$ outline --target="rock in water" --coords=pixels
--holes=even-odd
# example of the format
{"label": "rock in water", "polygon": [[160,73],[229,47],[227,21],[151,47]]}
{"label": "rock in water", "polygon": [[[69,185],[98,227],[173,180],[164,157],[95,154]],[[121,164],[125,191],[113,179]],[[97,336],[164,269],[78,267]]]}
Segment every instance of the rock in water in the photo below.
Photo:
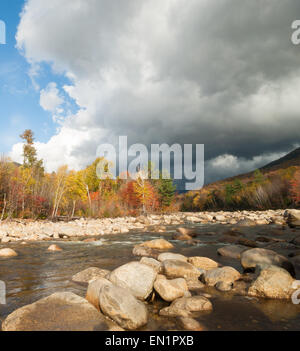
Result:
{"label": "rock in water", "polygon": [[215,288],[220,291],[223,292],[227,292],[232,290],[233,286],[233,282],[228,283],[230,282],[228,282],[220,281],[216,283]]}
{"label": "rock in water", "polygon": [[162,250],[167,250],[172,249],[175,247],[171,243],[164,239],[155,239],[157,240],[148,241],[141,244],[142,246],[147,247],[151,249]]}
{"label": "rock in water", "polygon": [[0,257],[8,258],[9,257],[15,257],[19,255],[13,250],[9,248],[3,248],[5,249],[1,249],[0,252]]}
{"label": "rock in water", "polygon": [[244,246],[238,245],[227,245],[217,250],[218,254],[222,256],[231,258],[236,259],[240,259],[241,253],[247,250],[248,250],[248,248]]}
{"label": "rock in water", "polygon": [[290,299],[295,289],[293,289],[293,284],[295,280],[292,277],[286,270],[277,266],[272,266],[272,265],[262,270],[257,278],[251,285],[249,288],[248,293],[251,296],[276,299]]}
{"label": "rock in water", "polygon": [[134,330],[139,328],[147,324],[148,318],[147,310],[144,304],[136,299],[129,290],[119,287],[111,285],[105,285],[101,290],[99,299],[101,311],[106,315],[116,322],[122,327],[129,330]]}
{"label": "rock in water", "polygon": [[239,244],[245,246],[246,246],[250,247],[255,248],[257,247],[257,243],[254,241],[246,238],[240,237],[239,239],[238,237],[237,244]]}
{"label": "rock in water", "polygon": [[89,303],[83,298],[69,292],[63,292],[61,293],[56,293],[50,296],[40,300],[30,305],[25,306],[15,311],[8,316],[2,324],[3,331],[104,331],[110,329],[108,322],[102,314],[98,312],[96,308]]}
{"label": "rock in water", "polygon": [[208,270],[216,268],[220,265],[219,264],[213,260],[209,258],[205,257],[190,257],[189,259],[188,257],[188,262],[197,268],[202,268],[200,269]]}
{"label": "rock in water", "polygon": [[177,229],[177,232],[181,234],[182,236],[191,237],[196,237],[197,235],[197,234],[194,229],[190,229],[181,227]]}
{"label": "rock in water", "polygon": [[206,297],[202,296],[195,296],[191,297],[186,297],[180,298],[172,302],[170,306],[160,310],[159,314],[162,316],[175,317],[177,316],[188,317],[190,316],[192,312],[194,312],[209,311],[213,309],[213,307],[211,303]]}
{"label": "rock in water", "polygon": [[146,247],[141,244],[137,245],[135,245],[132,253],[133,253],[134,256],[150,257],[156,259],[158,259],[157,258],[161,252],[161,251],[149,248],[150,247]]}
{"label": "rock in water", "polygon": [[57,252],[63,251],[62,248],[61,248],[57,245],[51,245],[48,249],[48,251]]}
{"label": "rock in water", "polygon": [[215,286],[216,284],[220,282],[224,284],[230,285],[241,277],[240,273],[232,267],[221,267],[223,268],[219,268],[208,271],[203,275],[204,281],[207,285],[211,286]]}
{"label": "rock in water", "polygon": [[102,269],[95,267],[91,267],[76,274],[72,277],[72,281],[83,284],[88,284],[91,280],[99,278],[105,278],[110,272],[110,271],[103,269]]}
{"label": "rock in water", "polygon": [[137,262],[131,262],[120,267],[113,271],[109,276],[109,280],[114,284],[120,287],[130,290],[133,295],[139,299],[144,300],[148,298],[152,291],[155,279],[156,279],[157,273],[153,268],[147,265]]}
{"label": "rock in water", "polygon": [[186,281],[182,278],[178,278],[173,280],[169,280],[162,278],[158,277],[154,283],[154,287],[155,291],[159,294],[162,299],[169,302],[173,301],[181,297],[183,297],[188,290],[188,287]]}
{"label": "rock in water", "polygon": [[178,260],[167,260],[162,262],[162,273],[166,275],[167,277],[172,279],[177,278],[194,278],[196,279],[203,273],[197,269],[197,268],[190,264],[189,263]]}
{"label": "rock in water", "polygon": [[173,240],[187,241],[192,240],[192,236],[186,235],[184,235],[180,233],[174,233],[172,237]]}
{"label": "rock in water", "polygon": [[290,272],[292,276],[295,276],[295,272],[293,264],[289,260],[283,256],[278,254],[271,250],[259,248],[251,249],[246,251],[241,254],[241,263],[244,269],[247,270],[251,269],[255,269],[256,265],[260,264],[273,265],[281,267],[285,269]]}
{"label": "rock in water", "polygon": [[163,253],[158,256],[158,261],[162,262],[166,260],[177,260],[185,262],[187,262],[188,258],[180,254],[170,253]]}
{"label": "rock in water", "polygon": [[192,318],[186,317],[178,317],[178,322],[181,328],[182,328],[189,331],[205,331],[206,329],[205,327],[196,320]]}
{"label": "rock in water", "polygon": [[245,220],[240,220],[237,224],[237,225],[242,226],[256,226],[256,222],[254,220],[248,219],[243,219]]}

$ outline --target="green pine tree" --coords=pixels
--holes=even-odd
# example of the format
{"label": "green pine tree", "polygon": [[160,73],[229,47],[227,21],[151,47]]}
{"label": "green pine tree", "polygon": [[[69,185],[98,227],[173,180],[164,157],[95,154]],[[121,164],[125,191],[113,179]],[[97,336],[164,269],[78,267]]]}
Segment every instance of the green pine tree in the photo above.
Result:
{"label": "green pine tree", "polygon": [[171,179],[163,179],[161,175],[158,187],[158,191],[160,199],[160,204],[161,202],[162,207],[168,207],[170,206],[175,195],[176,187],[173,183],[173,180]]}

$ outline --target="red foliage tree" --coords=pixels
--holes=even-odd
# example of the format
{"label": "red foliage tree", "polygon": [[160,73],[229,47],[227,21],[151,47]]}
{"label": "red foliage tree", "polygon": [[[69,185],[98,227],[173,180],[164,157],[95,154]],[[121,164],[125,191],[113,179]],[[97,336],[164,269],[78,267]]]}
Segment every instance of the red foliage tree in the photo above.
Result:
{"label": "red foliage tree", "polygon": [[140,200],[137,195],[134,188],[134,181],[130,181],[122,186],[120,190],[120,197],[123,203],[124,204],[125,204],[130,208],[136,209],[137,208],[140,206]]}

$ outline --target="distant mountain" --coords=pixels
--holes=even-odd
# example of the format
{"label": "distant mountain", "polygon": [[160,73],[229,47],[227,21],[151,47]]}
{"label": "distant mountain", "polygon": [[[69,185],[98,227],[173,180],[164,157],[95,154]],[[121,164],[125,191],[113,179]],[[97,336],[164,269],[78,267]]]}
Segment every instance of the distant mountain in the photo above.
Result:
{"label": "distant mountain", "polygon": [[[270,163],[258,169],[264,174],[268,173],[286,169],[290,167],[300,167],[300,148],[297,148],[291,152],[281,158]],[[215,184],[231,182],[237,179],[243,180],[248,178],[252,178],[255,171],[254,169],[253,171],[224,179],[207,185],[208,186]]]}
{"label": "distant mountain", "polygon": [[298,205],[295,192],[298,188],[293,185],[298,181],[300,169],[300,148],[298,148],[283,157],[268,164],[260,168],[247,173],[228,178],[211,183],[205,186],[200,190],[187,193],[183,196],[183,210],[230,209],[255,209],[286,208]]}
{"label": "distant mountain", "polygon": [[288,168],[292,166],[300,166],[300,148],[297,148],[283,157],[268,164],[260,169],[262,172],[271,171],[279,169],[284,169]]}

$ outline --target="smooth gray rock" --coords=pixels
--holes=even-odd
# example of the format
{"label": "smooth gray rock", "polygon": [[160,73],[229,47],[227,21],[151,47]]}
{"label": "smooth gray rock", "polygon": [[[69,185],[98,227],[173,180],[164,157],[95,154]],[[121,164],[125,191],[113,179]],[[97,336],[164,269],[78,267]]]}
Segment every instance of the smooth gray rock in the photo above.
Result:
{"label": "smooth gray rock", "polygon": [[241,253],[249,249],[247,247],[239,245],[227,245],[217,250],[218,254],[225,257],[236,259],[240,259]]}
{"label": "smooth gray rock", "polygon": [[186,262],[178,260],[167,260],[162,262],[162,273],[166,275],[167,277],[172,279],[175,278],[193,278],[197,279],[201,274],[203,272],[200,272],[197,268],[190,264]]}
{"label": "smooth gray rock", "polygon": [[214,286],[218,283],[220,282],[228,284],[230,284],[234,282],[239,279],[240,279],[241,275],[240,274],[237,270],[232,267],[226,267],[219,268],[205,272],[203,276],[204,282],[209,286]]}
{"label": "smooth gray rock", "polygon": [[160,310],[159,314],[162,316],[175,317],[177,316],[188,317],[190,316],[192,312],[211,311],[213,308],[212,304],[206,297],[202,296],[195,296],[191,297],[186,297],[180,298],[172,302],[170,306]]}
{"label": "smooth gray rock", "polygon": [[187,291],[188,293],[188,287],[186,282],[185,279],[181,278],[170,280],[159,277],[158,277],[154,283],[154,287],[155,291],[159,294],[162,299],[168,302],[170,302],[184,296]]}
{"label": "smooth gray rock", "polygon": [[101,311],[117,323],[124,329],[133,330],[137,329],[147,324],[148,319],[148,315],[147,310],[144,304],[133,296],[129,290],[119,287],[111,285],[106,285],[101,289],[100,294],[99,300]]}
{"label": "smooth gray rock", "polygon": [[143,264],[139,262],[130,262],[118,268],[111,272],[108,278],[112,283],[120,287],[130,290],[132,294],[136,297],[141,300],[146,300],[152,292],[157,273],[153,268],[147,265]]}

